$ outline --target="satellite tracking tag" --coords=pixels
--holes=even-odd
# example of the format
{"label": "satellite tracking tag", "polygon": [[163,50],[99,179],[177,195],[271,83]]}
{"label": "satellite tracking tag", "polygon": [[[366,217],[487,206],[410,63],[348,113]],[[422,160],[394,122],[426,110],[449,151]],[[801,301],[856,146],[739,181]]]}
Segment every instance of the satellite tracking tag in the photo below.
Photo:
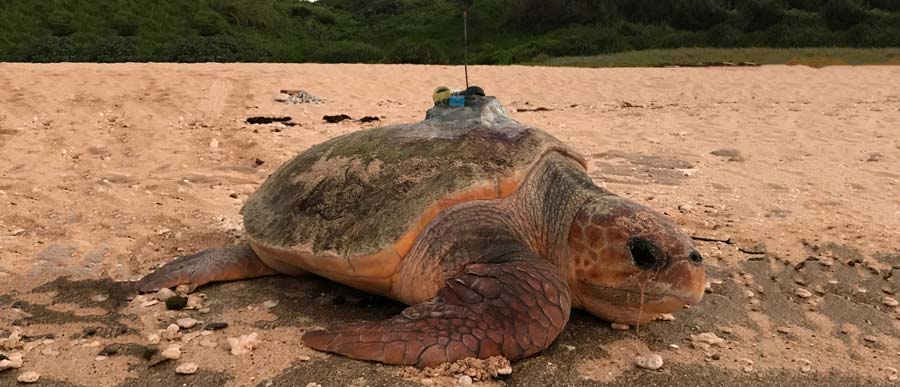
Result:
{"label": "satellite tracking tag", "polygon": [[449,99],[449,106],[452,107],[461,107],[465,106],[465,97],[463,96],[451,96]]}

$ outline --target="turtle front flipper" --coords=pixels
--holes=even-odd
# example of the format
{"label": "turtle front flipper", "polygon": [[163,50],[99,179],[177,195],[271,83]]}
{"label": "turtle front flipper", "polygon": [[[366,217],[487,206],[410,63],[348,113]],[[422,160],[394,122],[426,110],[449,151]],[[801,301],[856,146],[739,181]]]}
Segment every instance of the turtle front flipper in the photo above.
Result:
{"label": "turtle front flipper", "polygon": [[179,257],[167,263],[141,279],[137,285],[140,292],[151,292],[180,285],[189,285],[191,290],[210,282],[227,281],[252,278],[277,274],[278,272],[264,264],[253,250],[248,245],[244,246],[208,249],[191,255]]}
{"label": "turtle front flipper", "polygon": [[571,302],[569,288],[561,273],[547,262],[534,257],[495,263],[478,263],[467,265],[462,272],[446,281],[434,299],[405,309],[400,315],[384,321],[341,324],[326,330],[308,332],[302,337],[305,345],[319,350],[333,352],[357,359],[377,361],[392,364],[432,366],[469,357],[484,358],[500,355],[512,360],[528,357],[548,347],[563,329],[569,319]]}

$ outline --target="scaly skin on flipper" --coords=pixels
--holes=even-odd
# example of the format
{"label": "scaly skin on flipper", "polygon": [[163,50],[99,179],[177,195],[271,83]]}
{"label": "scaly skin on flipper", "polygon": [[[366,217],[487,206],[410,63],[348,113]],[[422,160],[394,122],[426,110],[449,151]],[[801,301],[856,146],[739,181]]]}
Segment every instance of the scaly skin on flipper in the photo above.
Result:
{"label": "scaly skin on flipper", "polygon": [[463,272],[446,281],[445,285],[431,301],[409,307],[396,317],[384,321],[341,324],[323,331],[308,332],[303,337],[304,344],[315,349],[338,353],[352,358],[377,361],[389,364],[432,366],[469,357],[484,358],[500,355],[512,360],[523,359],[548,347],[563,329],[569,319],[571,303],[569,288],[561,273],[549,263],[526,252],[515,255],[522,257],[495,263],[479,263],[468,265]]}
{"label": "scaly skin on flipper", "polygon": [[253,278],[277,274],[277,272],[265,265],[248,245],[243,246],[208,249],[191,255],[179,257],[141,279],[139,283],[139,291],[144,292],[151,292],[180,285],[189,285],[191,290],[210,282],[227,281]]}

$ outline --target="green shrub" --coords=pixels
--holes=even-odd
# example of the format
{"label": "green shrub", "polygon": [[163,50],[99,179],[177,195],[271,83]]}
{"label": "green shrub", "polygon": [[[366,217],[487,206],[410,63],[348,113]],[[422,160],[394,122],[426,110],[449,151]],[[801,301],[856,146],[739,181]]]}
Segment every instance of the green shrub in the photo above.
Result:
{"label": "green shrub", "polygon": [[740,12],[743,16],[745,20],[747,31],[763,30],[779,23],[783,19],[785,12],[781,1],[777,0],[747,0],[740,8]]}
{"label": "green shrub", "polygon": [[740,29],[728,24],[719,24],[709,29],[706,34],[706,39],[713,47],[736,47],[747,46],[746,37]]}
{"label": "green shrub", "polygon": [[785,0],[785,7],[789,9],[796,9],[806,11],[816,12],[821,9],[827,0]]}
{"label": "green shrub", "polygon": [[437,48],[436,44],[432,41],[419,41],[415,42],[407,39],[403,39],[394,44],[388,56],[388,61],[392,63],[425,64],[444,64],[448,63],[448,58],[443,51]]}
{"label": "green shrub", "polygon": [[24,42],[11,51],[13,54],[12,61],[41,63],[58,62],[71,62],[82,61],[81,51],[73,38],[69,36],[64,37],[52,36],[48,36],[42,38]]}
{"label": "green shrub", "polygon": [[337,41],[335,42],[321,42],[319,47],[313,51],[308,59],[313,62],[322,63],[376,63],[382,61],[385,57],[384,51],[372,45],[360,42],[348,41]]}
{"label": "green shrub", "polygon": [[134,13],[129,10],[121,10],[115,14],[110,21],[110,25],[116,32],[118,36],[127,37],[136,36],[138,29],[138,24],[137,22],[138,18]]}
{"label": "green shrub", "polygon": [[193,16],[191,26],[202,36],[208,37],[223,34],[227,27],[225,19],[219,14],[211,10],[202,10]]}
{"label": "green shrub", "polygon": [[259,47],[229,36],[219,35],[220,36],[202,37],[196,36],[188,37],[165,46],[154,56],[163,61],[174,62],[263,62],[271,59],[271,53]]}
{"label": "green shrub", "polygon": [[47,26],[53,35],[59,37],[63,37],[71,35],[75,32],[74,21],[74,16],[72,12],[64,9],[54,9],[47,17]]}
{"label": "green shrub", "polygon": [[80,44],[78,46],[82,60],[90,62],[107,63],[141,61],[137,51],[137,39],[133,37],[111,37],[109,38],[96,38]]}
{"label": "green shrub", "polygon": [[846,31],[847,44],[856,47],[893,47],[900,46],[900,29],[890,26],[883,26],[864,24],[857,24]]}
{"label": "green shrub", "polygon": [[869,0],[869,3],[872,8],[878,9],[886,11],[896,12],[900,12],[900,1],[894,0]]}
{"label": "green shrub", "polygon": [[831,29],[836,30],[841,30],[846,29],[862,22],[866,18],[866,13],[862,6],[854,0],[829,0],[823,7],[821,11],[822,17]]}
{"label": "green shrub", "polygon": [[249,27],[266,30],[273,27],[278,19],[277,14],[273,0],[226,0],[222,3],[220,13],[225,16],[228,22],[235,25]]}
{"label": "green shrub", "polygon": [[671,18],[671,25],[676,28],[690,30],[694,31],[706,29],[724,21],[727,15],[726,10],[713,0],[679,0],[674,3]]}

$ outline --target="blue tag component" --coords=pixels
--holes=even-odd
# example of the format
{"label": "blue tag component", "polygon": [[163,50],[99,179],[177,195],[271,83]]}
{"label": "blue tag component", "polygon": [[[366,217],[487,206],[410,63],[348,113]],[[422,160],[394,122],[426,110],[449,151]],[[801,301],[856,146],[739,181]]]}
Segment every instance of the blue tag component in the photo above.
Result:
{"label": "blue tag component", "polygon": [[451,96],[449,99],[449,106],[452,107],[461,107],[465,106],[465,97],[463,96]]}

